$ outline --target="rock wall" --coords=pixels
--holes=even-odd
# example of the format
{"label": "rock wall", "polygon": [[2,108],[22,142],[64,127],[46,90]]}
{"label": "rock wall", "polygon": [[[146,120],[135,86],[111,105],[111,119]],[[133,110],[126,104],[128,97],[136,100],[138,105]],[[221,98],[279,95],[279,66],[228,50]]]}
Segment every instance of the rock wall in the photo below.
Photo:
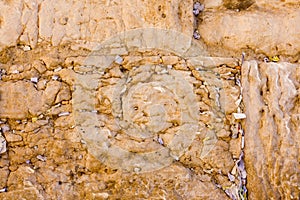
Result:
{"label": "rock wall", "polygon": [[192,1],[157,1],[109,0],[103,1],[8,0],[0,2],[0,78],[0,199],[221,199],[261,199],[299,199],[299,48],[299,3],[294,0],[285,1],[241,0],[202,0],[198,6]]}

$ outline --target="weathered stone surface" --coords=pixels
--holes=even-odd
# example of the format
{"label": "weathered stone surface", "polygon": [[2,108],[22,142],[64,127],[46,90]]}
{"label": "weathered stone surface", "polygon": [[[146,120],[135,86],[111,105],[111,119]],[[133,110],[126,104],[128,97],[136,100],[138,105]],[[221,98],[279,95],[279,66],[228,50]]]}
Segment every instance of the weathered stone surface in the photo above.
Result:
{"label": "weathered stone surface", "polygon": [[242,69],[243,99],[247,117],[245,123],[245,141],[246,145],[245,150],[246,157],[245,158],[248,176],[248,183],[249,197],[252,199],[295,199],[299,198],[300,192],[299,183],[300,179],[299,154],[299,145],[300,137],[299,126],[300,122],[299,113],[300,106],[299,99],[300,65],[284,63],[263,63],[259,64],[255,61],[244,62]]}
{"label": "weathered stone surface", "polygon": [[[164,199],[174,199],[178,198],[187,199],[229,199],[226,195],[215,187],[209,180],[205,180],[205,176],[194,176],[192,171],[183,167],[179,165],[174,164],[169,167],[162,170],[151,175],[150,174],[136,175],[130,176],[124,175],[121,180],[116,183],[117,186],[123,185],[123,187],[118,187],[118,191],[109,197],[114,199],[119,198],[123,198],[128,199],[133,198],[150,199],[155,198]],[[141,188],[136,194],[131,193],[132,188]],[[164,180],[159,183],[154,183],[157,178]],[[150,193],[148,188],[152,188]],[[200,191],[208,191],[204,193]],[[158,189],[162,187],[165,189]]]}
{"label": "weathered stone surface", "polygon": [[0,111],[0,117],[20,119],[25,118],[30,118],[41,114],[47,110],[52,105],[55,103],[59,103],[65,100],[70,100],[71,96],[69,88],[66,84],[58,81],[52,81],[48,82],[44,91],[39,91],[35,88],[33,83],[26,81],[20,81],[16,82],[0,82],[0,95],[1,93],[0,102],[1,106]]}
{"label": "weathered stone surface", "polygon": [[0,168],[0,178],[1,176],[0,183],[0,188],[2,189],[6,187],[7,181],[9,174],[9,172],[8,167],[2,167],[4,168]]}
{"label": "weathered stone surface", "polygon": [[5,140],[6,138],[7,142],[15,142],[22,141],[22,136],[15,134],[9,133],[5,133],[7,134],[3,134],[5,135]]}
{"label": "weathered stone surface", "polygon": [[255,1],[253,0],[223,0],[223,5],[228,9],[245,10],[251,6]]}
{"label": "weathered stone surface", "polygon": [[[7,176],[0,185],[9,190],[2,195],[8,198],[18,197],[20,191],[24,190],[24,194],[30,197],[31,193],[27,193],[28,187],[32,188],[45,199],[73,198],[77,199],[102,198],[120,198],[125,195],[129,198],[135,198],[143,195],[150,198],[160,196],[173,199],[179,197],[184,199],[199,198],[208,198],[227,199],[224,189],[232,184],[226,176],[235,164],[230,152],[230,128],[224,120],[226,114],[219,101],[222,97],[222,88],[229,77],[234,79],[237,72],[222,65],[228,63],[232,64],[234,59],[204,58],[199,57],[189,63],[181,57],[167,51],[151,52],[136,51],[134,56],[124,54],[120,55],[126,65],[126,70],[113,62],[102,72],[97,68],[84,65],[84,61],[72,62],[72,54],[61,55],[44,52],[37,56],[46,62],[34,61],[34,67],[19,64],[27,62],[22,52],[18,49],[12,52],[20,56],[19,60],[5,65],[5,69],[9,69],[12,75],[15,69],[22,75],[33,69],[39,78],[36,84],[28,80],[24,80],[21,76],[11,81],[9,76],[5,74],[5,79],[0,82],[2,91],[1,104],[3,111],[1,126],[3,133],[7,140],[7,151],[2,154],[3,164],[3,175]],[[134,151],[140,153],[150,153],[159,149],[171,149],[171,154],[167,153],[167,160],[150,157],[152,164],[146,167],[153,168],[155,173],[162,173],[156,176],[149,172],[142,173],[137,166],[130,174],[136,174],[136,180],[126,181],[133,176],[122,172],[127,168],[115,169],[113,158],[108,162],[99,158],[92,158],[91,153],[100,155],[103,149],[96,148],[87,147],[92,142],[81,139],[81,123],[96,115],[96,128],[102,127],[101,133],[111,133],[115,144],[127,151]],[[122,109],[118,111],[117,97],[125,85],[128,91],[121,97]],[[84,111],[90,111],[78,121],[78,114],[76,108],[79,104]],[[39,49],[26,52],[26,57],[33,57]],[[157,184],[158,177],[169,183],[165,186]],[[86,95],[91,91],[95,91],[94,101],[88,101],[91,96]],[[11,96],[17,96],[21,106],[17,107]],[[122,110],[126,123],[121,124],[122,120],[117,118]],[[152,180],[149,186],[141,186],[140,181]],[[226,86],[226,94],[238,92]],[[155,168],[161,163],[168,161],[164,168]],[[130,157],[119,157],[129,164]],[[141,137],[147,137],[144,142],[134,140]],[[133,186],[140,194],[130,193]],[[143,134],[138,129],[149,131]],[[147,191],[150,186],[156,189]],[[28,112],[34,108],[39,111]],[[208,66],[199,66],[198,62]],[[36,103],[31,99],[40,99]],[[80,62],[80,67],[73,67]],[[232,74],[222,75],[227,73],[232,70]],[[148,99],[151,104],[141,99]],[[179,170],[183,173],[178,178]],[[193,74],[192,69],[199,72]],[[15,108],[19,114],[13,113]],[[92,134],[88,132],[92,139]],[[149,80],[145,81],[146,76]]]}
{"label": "weathered stone surface", "polygon": [[271,12],[274,8],[277,9],[294,8],[292,7],[297,8],[300,6],[299,1],[295,0],[283,0],[285,1],[271,0],[268,1],[264,0],[204,0],[203,3],[205,5],[205,9],[207,10],[218,9],[225,9],[223,8],[230,9],[234,9],[237,11],[249,10],[253,10],[259,8],[264,9]]}
{"label": "weathered stone surface", "polygon": [[22,5],[21,1],[17,0],[19,1],[1,1],[0,4],[1,11],[0,20],[0,33],[1,37],[0,38],[0,50],[2,50],[2,48],[6,46],[15,45],[17,40],[20,35],[22,31],[21,17],[22,15]]}
{"label": "weathered stone surface", "polygon": [[33,187],[29,187],[21,190],[15,190],[10,192],[0,193],[0,198],[3,200],[9,200],[22,199],[31,200],[29,199],[43,200],[44,198],[39,193],[37,189]]}
{"label": "weathered stone surface", "polygon": [[282,1],[272,0],[267,1],[263,0],[255,0],[255,4],[260,7],[263,7],[269,9],[276,8],[283,9],[287,7],[298,7],[298,9],[300,5],[299,1],[295,0],[286,0]]}
{"label": "weathered stone surface", "polygon": [[[160,1],[110,0],[105,1],[7,0],[0,2],[0,57],[0,123],[1,130],[0,161],[0,199],[209,199],[245,199],[243,186],[248,181],[239,179],[245,175],[241,158],[243,140],[241,124],[246,127],[245,157],[248,180],[249,199],[296,199],[299,195],[299,111],[299,66],[285,63],[263,63],[258,66],[253,62],[244,62],[243,69],[244,100],[241,105],[240,70],[242,51],[257,59],[278,54],[281,61],[286,56],[293,55],[293,62],[298,62],[299,36],[299,3],[295,0],[278,1],[274,0],[203,0],[204,10],[196,17],[192,15],[193,1]],[[246,119],[234,119],[231,113],[239,113],[247,110]],[[192,39],[194,30],[199,28],[201,35],[199,42]]]}
{"label": "weathered stone surface", "polygon": [[[276,14],[269,12],[254,10],[251,12],[237,12],[233,11],[221,12],[206,12],[203,21],[199,25],[199,30],[201,37],[206,44],[211,47],[216,47],[213,49],[223,48],[240,54],[244,50],[249,49],[253,50],[257,54],[261,53],[267,55],[297,55],[299,47],[300,29],[298,25],[297,25],[300,19],[300,13],[298,8],[293,8],[286,10],[284,9],[280,10],[276,10]],[[211,50],[210,54],[215,54]]]}
{"label": "weathered stone surface", "polygon": [[20,119],[25,118],[29,118],[30,115],[37,115],[42,112],[43,104],[41,100],[42,96],[42,92],[37,91],[34,87],[32,83],[24,81],[17,82],[0,82],[0,95],[1,93],[0,102],[1,106],[0,111],[0,116],[6,118],[15,118]]}
{"label": "weathered stone surface", "polygon": [[203,3],[205,7],[205,11],[208,9],[215,9],[222,6],[223,4],[223,0],[204,0]]}
{"label": "weathered stone surface", "polygon": [[[189,35],[193,33],[192,18],[192,13],[189,11],[192,1],[170,1],[172,2],[159,1],[155,2],[147,0],[142,2],[129,0],[125,1],[107,1],[99,2],[89,1],[85,2],[73,1],[36,1],[19,1],[3,2],[0,5],[2,11],[0,19],[1,34],[0,43],[0,50],[7,46],[15,45],[18,41],[34,47],[41,42],[49,42],[55,46],[64,43],[72,41],[75,48],[82,46],[93,48],[102,41],[110,37],[126,30],[145,27],[155,27],[163,29],[171,29]],[[10,13],[17,13],[13,15]]]}

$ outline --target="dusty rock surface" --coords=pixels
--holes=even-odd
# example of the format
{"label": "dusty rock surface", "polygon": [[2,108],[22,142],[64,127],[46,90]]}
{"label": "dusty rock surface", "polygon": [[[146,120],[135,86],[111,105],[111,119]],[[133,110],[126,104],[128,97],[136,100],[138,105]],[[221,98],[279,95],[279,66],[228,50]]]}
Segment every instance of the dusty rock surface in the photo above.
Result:
{"label": "dusty rock surface", "polygon": [[5,0],[0,3],[0,199],[225,199],[259,199],[299,199],[299,63],[299,2],[294,0],[279,1],[249,0],[201,0],[197,16],[193,15],[193,1],[149,1],[117,0],[95,1]]}

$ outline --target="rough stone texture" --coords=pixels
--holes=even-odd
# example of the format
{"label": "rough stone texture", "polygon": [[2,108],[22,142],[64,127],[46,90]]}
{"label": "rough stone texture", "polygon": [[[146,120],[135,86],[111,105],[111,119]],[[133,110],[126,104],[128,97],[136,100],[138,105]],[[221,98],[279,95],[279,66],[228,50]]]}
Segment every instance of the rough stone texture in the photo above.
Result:
{"label": "rough stone texture", "polygon": [[0,31],[1,35],[0,42],[0,50],[7,46],[19,44],[26,44],[35,47],[38,43],[45,42],[50,43],[55,46],[72,41],[74,48],[85,47],[92,49],[95,47],[94,43],[98,44],[102,41],[118,33],[135,28],[150,27],[155,27],[165,29],[171,29],[189,35],[193,32],[193,26],[192,13],[188,11],[193,1],[159,1],[155,2],[151,1],[139,1],[129,0],[125,1],[115,0],[111,0],[99,2],[90,0],[85,2],[83,1],[55,1],[51,0],[41,1],[37,0],[31,1],[14,0],[0,2],[0,6],[2,10],[0,18]]}
{"label": "rough stone texture", "polygon": [[22,31],[21,17],[22,15],[22,3],[19,1],[1,1],[0,4],[1,10],[2,10],[0,18],[0,32],[1,36],[0,43],[1,45],[0,50],[4,47],[6,46],[15,45],[17,40],[20,35]]}
{"label": "rough stone texture", "polygon": [[[300,31],[299,25],[297,25],[300,19],[300,13],[298,8],[285,9],[284,8],[274,11],[269,11],[269,12],[257,10],[240,12],[232,11],[217,11],[206,13],[203,17],[203,22],[198,26],[201,37],[208,46],[215,47],[214,50],[222,47],[230,51],[240,53],[243,51],[249,51],[250,49],[257,54],[261,54],[273,56],[274,55],[295,55],[299,53],[299,47]],[[214,54],[213,50],[209,51]]]}
{"label": "rough stone texture", "polygon": [[298,7],[298,9],[300,5],[299,1],[295,0],[286,0],[282,1],[272,0],[268,1],[260,0],[256,0],[255,2],[259,7],[270,8],[268,9],[273,8],[279,8],[279,9],[287,7]]}
{"label": "rough stone texture", "polygon": [[263,63],[259,64],[255,61],[244,62],[242,69],[242,74],[243,96],[247,118],[245,122],[245,141],[246,145],[245,152],[246,156],[245,159],[247,167],[249,195],[250,199],[298,199],[300,194],[299,191],[300,174],[299,161],[300,161],[299,150],[300,133],[299,128],[300,121],[299,114],[300,108],[299,99],[300,65],[285,63]]}
{"label": "rough stone texture", "polygon": [[58,81],[50,81],[48,82],[44,91],[39,91],[35,88],[33,83],[29,82],[21,81],[16,82],[6,82],[0,83],[0,91],[1,95],[0,104],[2,105],[0,111],[0,117],[5,118],[12,118],[17,119],[28,118],[39,115],[46,111],[53,104],[59,103],[64,100],[68,100],[71,98],[70,93],[68,86]]}
{"label": "rough stone texture", "polygon": [[[36,91],[32,83],[28,82],[20,82],[22,81],[14,83],[10,82],[1,83],[0,87],[1,89],[1,107],[0,116],[4,118],[16,118],[18,119],[27,118],[28,115],[36,115],[41,113],[43,104],[40,100],[41,98],[41,92]],[[27,95],[31,93],[33,95]]]}
{"label": "rough stone texture", "polygon": [[271,56],[280,55],[281,59],[288,62],[298,62],[299,58],[299,48],[298,43],[300,30],[297,24],[300,18],[299,9],[300,5],[299,2],[294,0],[284,1],[270,0],[272,1],[260,0],[216,0],[208,1],[204,0],[203,3],[205,7],[204,12],[194,19],[196,19],[195,27],[201,35],[200,43],[205,44],[210,55],[227,57],[229,55],[240,57],[242,52],[246,52],[247,59],[254,59],[262,61],[264,57]]}
{"label": "rough stone texture", "polygon": [[[0,2],[0,143],[0,199],[223,199],[245,199],[243,192],[246,183],[241,156],[244,136],[241,124],[245,127],[245,156],[248,181],[249,199],[298,199],[299,192],[299,66],[291,63],[261,63],[262,59],[279,54],[280,61],[299,62],[299,3],[295,0],[278,1],[274,0],[202,0],[205,8],[197,17],[193,16],[193,1],[160,1],[108,0],[104,1],[8,0]],[[240,84],[241,55],[243,51],[247,53],[243,60],[255,57],[256,61],[243,62],[243,105]],[[244,108],[247,113],[246,121],[233,119],[232,113],[243,112]],[[193,40],[193,33],[197,28],[200,35],[200,40]]]}
{"label": "rough stone texture", "polygon": [[[15,59],[9,59],[2,63],[1,98],[1,131],[7,143],[7,150],[1,154],[0,170],[1,178],[1,188],[8,190],[0,194],[1,199],[15,199],[24,193],[24,198],[41,199],[86,199],[107,198],[116,199],[120,198],[215,199],[229,199],[223,190],[239,183],[229,181],[227,175],[231,172],[240,153],[240,138],[231,138],[231,127],[234,123],[231,119],[232,112],[236,112],[237,106],[235,102],[241,93],[234,83],[241,72],[233,67],[234,59],[198,57],[184,58],[168,51],[154,50],[145,52],[136,49],[122,54],[123,66],[114,62],[115,55],[112,63],[101,71],[91,65],[85,65],[96,52],[90,55],[84,51],[69,51],[69,47],[64,47],[57,52],[55,47],[41,52],[42,46],[25,53],[22,47],[6,50],[10,55],[14,55]],[[111,145],[118,146],[128,152],[132,151],[137,153],[131,155],[150,153],[159,149],[171,149],[165,160],[158,156],[149,158],[154,166],[148,165],[142,169],[144,160],[138,163],[141,168],[126,168],[130,163],[130,157],[118,157],[127,164],[116,167],[117,160],[104,159],[100,156],[106,151],[88,139],[97,139],[89,129],[86,135],[80,128],[84,126],[85,121],[96,114],[97,126],[103,135],[110,132]],[[85,117],[79,114],[77,108],[89,111]],[[128,91],[120,98],[123,88],[118,86],[126,86]],[[96,96],[87,96],[92,89],[96,91]],[[38,77],[37,83],[30,81],[31,77]],[[163,163],[162,167],[157,167],[157,163]],[[27,63],[27,58],[35,59]],[[88,58],[80,60],[80,56]],[[146,41],[145,45],[152,44]],[[123,114],[123,119],[118,117]],[[94,98],[95,102],[89,102]],[[146,102],[151,100],[152,104]],[[232,174],[237,177],[237,173]]]}
{"label": "rough stone texture", "polygon": [[[6,49],[2,55],[1,74],[1,130],[7,143],[7,149],[1,155],[2,190],[1,197],[9,199],[18,198],[22,190],[26,198],[62,199],[127,198],[163,198],[172,199],[177,198],[190,199],[194,198],[227,199],[224,189],[238,185],[237,181],[229,181],[227,175],[231,172],[240,151],[239,146],[240,138],[231,138],[231,114],[236,111],[238,105],[234,104],[241,92],[235,87],[235,82],[240,73],[235,67],[235,59],[210,58],[202,56],[184,58],[179,55],[191,50],[190,40],[181,40],[181,46],[174,45],[168,37],[175,34],[166,32],[157,32],[153,34],[159,36],[163,33],[167,33],[162,43],[153,39],[152,34],[140,31],[126,35],[125,40],[127,50],[114,49],[115,41],[105,42],[106,48],[91,54],[85,50],[70,50],[70,46],[56,47],[39,46],[29,51],[22,46]],[[98,137],[106,137],[107,132],[112,145],[132,153],[102,158],[106,151]],[[80,129],[95,115],[98,121],[95,125],[101,132],[96,135],[90,130],[84,132]],[[157,151],[158,148],[165,152],[166,159],[155,154],[151,157],[143,156],[139,163],[130,158]],[[101,52],[107,52],[102,63]],[[88,112],[86,116],[79,115],[81,111]],[[95,96],[89,94],[93,90],[97,92]],[[115,60],[118,52],[120,61]],[[125,91],[118,86],[128,87]],[[132,37],[142,32],[142,36]],[[118,160],[125,164],[118,165]],[[237,173],[232,174],[237,177]]]}
{"label": "rough stone texture", "polygon": [[39,191],[34,188],[29,187],[20,190],[16,190],[12,192],[8,193],[0,193],[0,198],[3,200],[23,199],[29,200],[32,199],[40,200],[41,199],[45,199],[37,192]]}

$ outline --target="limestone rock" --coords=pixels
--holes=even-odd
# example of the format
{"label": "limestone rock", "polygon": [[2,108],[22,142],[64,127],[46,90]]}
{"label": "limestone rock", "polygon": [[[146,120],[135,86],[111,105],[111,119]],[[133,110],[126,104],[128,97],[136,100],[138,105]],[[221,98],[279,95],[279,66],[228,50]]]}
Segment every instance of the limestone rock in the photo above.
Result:
{"label": "limestone rock", "polygon": [[256,0],[255,3],[257,6],[262,7],[268,9],[276,8],[280,9],[288,7],[298,7],[300,5],[299,2],[300,1],[294,0],[287,0],[283,1],[271,0],[267,1],[263,0]]}
{"label": "limestone rock", "polygon": [[42,97],[42,93],[36,90],[31,82],[21,81],[16,82],[0,82],[0,105],[1,103],[0,112],[0,116],[6,118],[6,117],[10,118],[14,118],[18,119],[27,118],[31,115],[37,115],[41,113],[43,109],[43,102],[41,101]]}
{"label": "limestone rock", "polygon": [[229,8],[227,9],[232,9],[245,10],[251,6],[255,1],[253,0],[223,0],[223,3],[224,7]]}
{"label": "limestone rock", "polygon": [[9,192],[0,193],[0,197],[2,200],[6,200],[23,199],[25,197],[27,199],[32,199],[41,200],[45,199],[43,197],[36,188],[32,187],[28,188],[19,190],[16,190]]}
{"label": "limestone rock", "polygon": [[[121,180],[117,182],[117,191],[110,198],[117,198],[121,197],[121,193],[123,198],[135,198],[150,199],[158,197],[168,199],[175,199],[179,197],[183,199],[189,199],[193,198],[198,199],[229,199],[224,193],[219,191],[211,182],[207,181],[202,181],[192,175],[192,172],[180,166],[174,164],[164,169],[151,175],[149,174],[138,175],[128,176],[124,175]],[[141,189],[140,192],[134,195],[130,192],[131,188],[132,187],[136,188],[138,184]],[[159,176],[163,181],[158,184],[155,184],[155,181]],[[147,192],[148,187],[152,188],[151,192]],[[162,185],[164,189],[159,189]],[[204,193],[200,191],[208,191]],[[119,186],[123,185],[123,187]]]}
{"label": "limestone rock", "polygon": [[14,118],[19,119],[26,118],[30,118],[30,116],[35,116],[39,115],[47,110],[52,104],[60,102],[64,100],[68,100],[71,98],[69,88],[66,84],[58,81],[52,81],[48,82],[45,91],[37,91],[32,83],[25,81],[19,81],[17,82],[4,82],[0,83],[0,92],[1,96],[0,99],[0,103],[2,106],[0,109],[0,116],[3,117]]}
{"label": "limestone rock", "polygon": [[300,19],[300,15],[297,8],[293,8],[286,10],[277,10],[275,15],[269,12],[254,10],[251,12],[238,13],[233,11],[221,12],[207,12],[202,23],[199,24],[199,29],[198,29],[203,40],[209,46],[217,48],[221,46],[229,51],[237,52],[240,54],[242,49],[250,48],[257,53],[262,53],[266,55],[276,55],[280,54],[289,55],[296,55],[300,46],[299,45],[298,41],[300,37],[300,28],[296,25]]}
{"label": "limestone rock", "polygon": [[15,142],[22,141],[22,136],[16,134],[10,133],[6,133],[4,134],[7,141],[8,142]]}
{"label": "limestone rock", "polygon": [[[57,1],[29,1],[24,2],[18,0],[11,3],[1,3],[0,6],[2,12],[0,20],[1,33],[0,44],[0,50],[7,46],[15,45],[19,37],[22,42],[34,47],[41,41],[50,42],[55,46],[65,43],[69,41],[74,41],[75,45],[92,49],[102,41],[125,30],[144,27],[156,27],[162,29],[171,29],[188,35],[192,33],[192,13],[189,5],[192,5],[192,1],[183,1],[175,0],[171,2],[160,1],[154,2],[149,0],[140,2],[130,0],[124,1],[112,1],[98,2],[90,1],[85,3],[74,1],[67,2]],[[18,13],[13,15],[10,13]]]}
{"label": "limestone rock", "polygon": [[10,1],[12,2],[2,1],[0,3],[1,12],[0,21],[0,36],[1,34],[0,41],[0,50],[6,46],[10,46],[15,44],[22,31],[21,21],[22,11],[22,2],[18,0],[16,1]]}
{"label": "limestone rock", "polygon": [[0,181],[0,187],[1,189],[6,187],[7,180],[9,175],[9,171],[8,167],[4,167],[0,169],[0,175],[2,178]]}
{"label": "limestone rock", "polygon": [[299,186],[300,169],[299,166],[299,143],[300,139],[299,128],[300,121],[299,116],[299,79],[299,65],[286,63],[265,63],[259,64],[255,61],[244,62],[242,74],[243,96],[247,118],[245,120],[245,158],[248,177],[248,183],[249,197],[252,199],[277,199],[281,198],[292,199],[297,199],[300,193]]}
{"label": "limestone rock", "polygon": [[[253,61],[241,63],[242,51],[250,52],[255,57],[279,55],[281,61],[287,56],[293,56],[294,62],[299,62],[299,2],[295,0],[202,0],[197,14],[193,15],[194,1],[109,0],[103,1],[7,0],[0,2],[0,124],[2,131],[0,138],[0,199],[209,199],[229,199],[225,192],[232,192],[237,197],[241,191],[238,175],[248,176],[249,199],[295,199],[299,197],[299,83],[300,65],[281,62],[260,63]],[[241,126],[245,127],[245,154],[241,150]],[[241,67],[242,73],[243,99],[241,104],[239,81]],[[234,119],[232,113],[245,113],[247,118]],[[193,40],[193,33],[198,31],[201,40]],[[246,171],[238,171],[245,166],[241,155],[245,155]]]}

